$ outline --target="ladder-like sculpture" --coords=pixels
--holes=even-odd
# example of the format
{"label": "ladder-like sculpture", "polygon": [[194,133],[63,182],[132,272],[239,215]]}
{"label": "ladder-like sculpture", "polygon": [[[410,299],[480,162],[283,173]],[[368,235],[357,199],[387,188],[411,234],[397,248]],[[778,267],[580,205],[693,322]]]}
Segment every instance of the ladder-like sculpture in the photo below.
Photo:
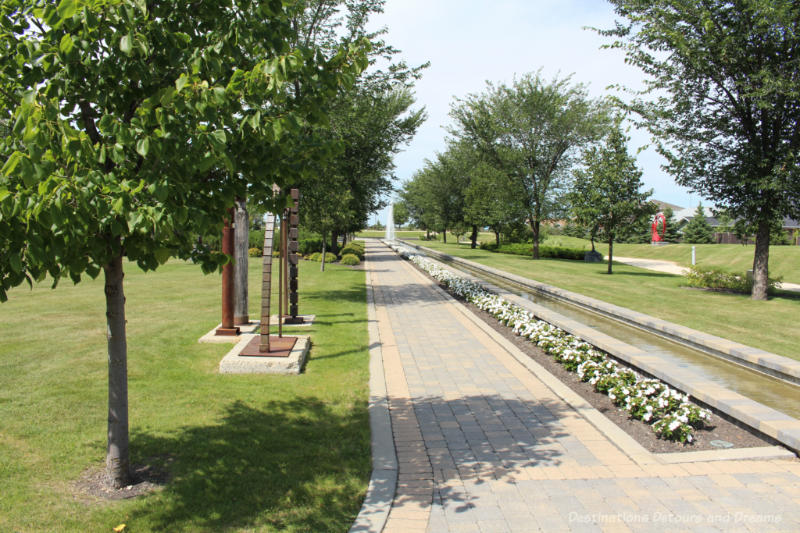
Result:
{"label": "ladder-like sculpture", "polygon": [[275,223],[275,215],[268,213],[264,216],[265,226],[263,252],[262,285],[259,352],[266,353],[270,352],[270,314],[271,292],[273,242]]}

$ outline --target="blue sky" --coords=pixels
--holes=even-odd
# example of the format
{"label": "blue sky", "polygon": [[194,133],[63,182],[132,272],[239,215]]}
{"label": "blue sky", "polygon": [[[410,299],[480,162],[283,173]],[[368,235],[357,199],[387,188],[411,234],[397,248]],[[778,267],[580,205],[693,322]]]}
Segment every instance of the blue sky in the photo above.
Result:
{"label": "blue sky", "polygon": [[[609,94],[608,85],[621,84],[633,88],[641,87],[642,75],[638,69],[624,64],[622,52],[599,49],[607,41],[584,26],[611,28],[615,18],[611,5],[603,0],[387,0],[384,13],[373,18],[372,27],[388,27],[387,41],[402,51],[401,57],[413,65],[430,61],[431,65],[416,86],[417,105],[426,107],[428,118],[414,139],[395,160],[398,187],[423,165],[425,159],[444,149],[450,106],[454,98],[484,91],[486,81],[511,83],[515,76],[540,69],[546,79],[571,75],[573,82],[587,83],[593,97]],[[654,189],[653,198],[686,207],[695,206],[702,198],[676,185],[671,177],[661,170],[662,159],[651,148],[638,155],[638,163],[643,172],[644,187]],[[631,130],[630,153],[651,142],[648,133]],[[385,224],[385,210],[376,217]]]}

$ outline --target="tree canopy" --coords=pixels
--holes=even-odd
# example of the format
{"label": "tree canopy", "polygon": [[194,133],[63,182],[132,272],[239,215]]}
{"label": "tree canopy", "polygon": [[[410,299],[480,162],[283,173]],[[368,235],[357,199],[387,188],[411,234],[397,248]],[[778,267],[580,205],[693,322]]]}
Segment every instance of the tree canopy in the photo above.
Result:
{"label": "tree canopy", "polygon": [[592,229],[592,238],[599,230],[609,247],[608,260],[608,273],[612,274],[613,245],[621,229],[631,226],[635,227],[638,222],[648,219],[655,211],[655,206],[646,200],[653,191],[641,191],[643,184],[641,180],[642,172],[636,165],[635,158],[627,152],[627,138],[617,122],[609,131],[602,145],[590,147],[583,155],[583,167],[577,172],[574,186],[569,195],[572,214],[577,222]]}
{"label": "tree canopy", "polygon": [[611,46],[624,49],[629,62],[637,66],[647,75],[646,88],[629,106],[659,142],[657,150],[667,158],[666,168],[680,184],[698,192],[734,217],[741,218],[756,227],[753,298],[766,299],[767,289],[770,224],[777,218],[800,215],[800,167],[797,160],[800,147],[800,4],[793,0],[709,0],[701,2],[686,0],[610,0],[622,20],[614,28],[599,33],[616,39]]}
{"label": "tree canopy", "polygon": [[470,95],[454,104],[451,109],[451,115],[456,124],[451,133],[458,139],[474,147],[494,168],[508,176],[517,186],[533,235],[533,258],[539,258],[540,223],[563,215],[563,196],[568,188],[573,164],[583,148],[598,138],[606,121],[603,105],[589,98],[585,85],[571,84],[569,78],[545,81],[539,73],[523,75],[510,85],[488,83],[484,93]]}
{"label": "tree canopy", "polygon": [[[145,269],[154,269],[172,256],[194,259],[208,272],[229,259],[192,240],[191,236],[219,230],[226,210],[245,193],[269,203],[272,183],[283,185],[299,179],[310,158],[326,157],[332,150],[313,134],[332,95],[352,82],[366,64],[365,43],[359,41],[324,52],[312,46],[294,45],[293,7],[278,0],[263,2],[244,0],[194,3],[171,2],[147,3],[137,0],[91,3],[62,0],[56,4],[30,0],[8,0],[0,5],[0,119],[10,124],[10,131],[0,142],[0,300],[5,300],[7,289],[23,282],[41,281],[48,273],[55,283],[65,275],[77,282],[83,274],[105,273],[109,358],[109,475],[117,486],[128,482],[126,345],[123,284],[123,256]],[[289,89],[304,86],[302,98]]]}

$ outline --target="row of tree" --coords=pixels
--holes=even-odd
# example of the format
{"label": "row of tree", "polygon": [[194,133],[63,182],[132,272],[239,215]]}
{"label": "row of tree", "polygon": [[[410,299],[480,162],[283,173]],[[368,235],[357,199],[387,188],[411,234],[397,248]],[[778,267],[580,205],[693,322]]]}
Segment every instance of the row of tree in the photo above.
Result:
{"label": "row of tree", "polygon": [[[195,260],[209,273],[231,260],[194,236],[220,234],[223,219],[236,198],[247,197],[257,210],[275,212],[287,205],[286,195],[273,196],[273,183],[284,191],[299,186],[304,190],[306,223],[321,230],[349,229],[376,207],[391,167],[391,153],[414,131],[424,115],[418,110],[403,118],[412,103],[410,88],[420,69],[390,61],[397,51],[364,29],[370,14],[382,11],[383,0],[224,0],[201,2],[121,0],[113,2],[7,0],[0,7],[0,277],[0,301],[6,300],[8,289],[25,282],[32,285],[49,275],[55,285],[65,275],[77,283],[83,274],[95,277],[104,272],[108,328],[109,392],[107,468],[111,482],[118,487],[129,483],[127,368],[123,274],[124,257],[150,271],[172,257]],[[380,59],[390,66],[364,74],[369,65]]]}
{"label": "row of tree", "polygon": [[[611,0],[620,19],[612,30],[595,30],[612,40],[608,47],[624,50],[627,60],[645,73],[645,88],[615,103],[651,134],[675,181],[711,201],[719,210],[755,235],[753,299],[767,299],[769,244],[782,217],[800,217],[800,3],[793,0],[710,0],[699,2],[680,0]],[[470,198],[467,221],[498,230],[508,217],[527,220],[534,235],[534,258],[537,252],[541,221],[560,217],[569,211],[563,190],[577,174],[575,193],[570,197],[576,218],[598,221],[598,209],[612,204],[602,198],[614,190],[608,169],[618,168],[621,173],[616,179],[629,182],[626,205],[640,205],[632,188],[636,172],[616,146],[622,137],[599,102],[589,100],[584,87],[559,80],[544,84],[539,75],[528,75],[510,85],[488,86],[485,92],[456,102],[451,114],[455,122],[447,152],[426,163],[402,193],[413,219],[424,227],[454,227],[464,216],[452,209],[456,198]],[[609,210],[597,227],[616,224],[618,214]],[[570,174],[578,157],[584,158],[581,172]],[[457,168],[469,169],[469,177],[455,175]],[[435,179],[445,179],[439,187],[425,184]],[[590,148],[606,132],[604,145]],[[606,175],[605,186],[593,182]]]}
{"label": "row of tree", "polygon": [[654,214],[654,205],[647,201],[648,192],[642,192],[641,172],[627,149],[627,138],[609,102],[589,98],[585,85],[571,84],[569,78],[547,81],[536,73],[523,76],[509,85],[488,84],[485,91],[454,102],[451,113],[456,125],[452,130],[447,149],[415,174],[402,190],[402,208],[418,226],[445,232],[448,228],[458,234],[470,227],[473,248],[476,244],[478,227],[489,226],[498,237],[525,224],[529,225],[533,239],[532,256],[538,260],[543,222],[567,218],[589,230],[592,240],[601,235],[609,244],[609,273],[614,242],[620,230]]}

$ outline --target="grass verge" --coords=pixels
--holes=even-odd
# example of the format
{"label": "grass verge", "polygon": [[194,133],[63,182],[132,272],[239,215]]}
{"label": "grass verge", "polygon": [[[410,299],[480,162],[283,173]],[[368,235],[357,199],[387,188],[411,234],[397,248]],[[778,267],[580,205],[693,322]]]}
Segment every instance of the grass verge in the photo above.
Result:
{"label": "grass verge", "polygon": [[753,301],[746,295],[712,292],[686,288],[682,277],[615,263],[613,275],[606,274],[606,265],[567,260],[541,259],[537,261],[524,257],[470,249],[468,244],[457,245],[431,241],[420,243],[424,246],[588,296],[748,345],[800,360],[800,332],[797,328],[797,317],[800,312],[800,300],[794,295],[784,293],[767,301]]}
{"label": "grass verge", "polygon": [[[346,531],[359,510],[371,471],[368,414],[368,363],[364,271],[331,264],[322,274],[317,263],[300,262],[300,312],[317,314],[313,327],[293,330],[311,335],[313,346],[305,374],[298,376],[249,376],[217,374],[217,365],[231,345],[197,344],[197,339],[219,322],[220,275],[204,276],[196,266],[172,260],[155,273],[143,273],[131,264],[126,264],[131,452],[132,463],[153,465],[166,470],[171,478],[162,490],[131,500],[99,501],[76,494],[73,484],[88,470],[102,467],[105,455],[107,372],[102,279],[50,289],[48,284],[15,289],[0,311],[0,531],[105,531],[126,522],[126,532],[161,530],[184,531],[254,530],[263,531]],[[250,318],[258,318],[260,303],[260,259],[250,260]]]}

